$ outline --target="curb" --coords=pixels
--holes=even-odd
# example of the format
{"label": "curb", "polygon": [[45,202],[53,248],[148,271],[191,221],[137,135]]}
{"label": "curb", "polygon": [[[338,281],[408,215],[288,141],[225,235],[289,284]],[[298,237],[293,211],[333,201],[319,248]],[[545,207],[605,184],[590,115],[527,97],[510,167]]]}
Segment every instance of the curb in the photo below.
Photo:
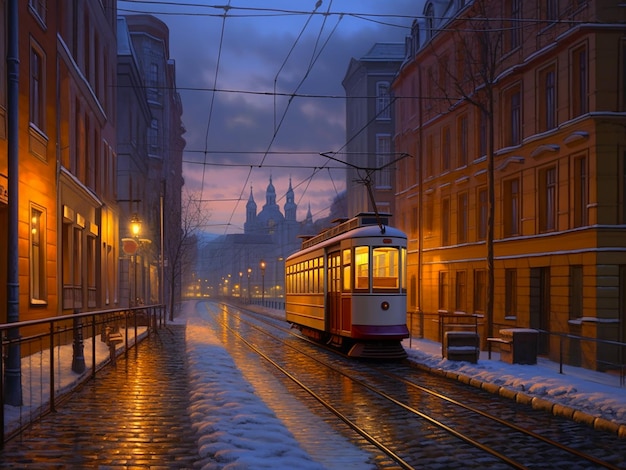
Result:
{"label": "curb", "polygon": [[449,378],[461,382],[514,401],[521,404],[528,405],[535,409],[545,411],[555,416],[562,417],[588,426],[596,430],[607,432],[617,435],[620,439],[626,439],[626,424],[620,424],[610,420],[600,417],[594,416],[566,405],[560,404],[541,397],[533,396],[492,383],[483,381],[452,371],[434,368],[415,362],[411,361],[411,364],[424,371]]}

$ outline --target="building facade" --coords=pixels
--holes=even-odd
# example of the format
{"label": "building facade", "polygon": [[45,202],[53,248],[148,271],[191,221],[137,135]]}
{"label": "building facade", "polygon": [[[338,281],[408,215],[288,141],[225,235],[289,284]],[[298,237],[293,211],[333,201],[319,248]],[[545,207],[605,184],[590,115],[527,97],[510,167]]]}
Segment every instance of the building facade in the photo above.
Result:
{"label": "building facade", "polygon": [[416,20],[407,43],[407,57],[392,88],[396,97],[396,150],[417,156],[401,161],[397,181],[397,208],[399,224],[409,234],[409,307],[422,315],[424,336],[438,340],[439,314],[474,313],[481,317],[481,338],[497,335],[500,329],[518,327],[539,329],[539,352],[558,361],[562,338],[566,362],[594,369],[607,369],[624,360],[618,347],[579,338],[626,341],[626,187],[626,9],[617,1],[565,1],[537,2],[476,0],[448,2],[426,1],[422,19]]}
{"label": "building facade", "polygon": [[[182,175],[182,154],[185,144],[183,137],[185,130],[182,124],[182,104],[176,86],[175,63],[169,54],[169,30],[163,22],[150,15],[129,15],[118,18],[118,44],[119,80],[124,83],[118,95],[118,114],[122,123],[117,127],[119,145],[118,166],[118,199],[120,207],[120,238],[126,241],[123,253],[120,289],[124,294],[125,304],[156,303],[162,299],[170,311],[180,298],[182,267],[175,254],[180,251],[180,232],[182,212],[181,193],[184,182]],[[141,234],[131,234],[131,220],[140,220]]]}
{"label": "building facade", "polygon": [[[19,320],[38,319],[76,311],[114,306],[117,299],[116,285],[118,248],[117,211],[115,199],[115,62],[116,1],[90,2],[60,1],[56,2],[27,1],[17,2],[19,63],[19,102],[17,116],[7,116],[7,62],[3,60],[0,66],[0,206],[0,246],[7,248],[8,230],[18,226]],[[10,142],[7,132],[9,118],[17,122],[18,171],[18,220],[9,220],[8,166]],[[12,20],[7,17],[8,1],[0,3],[0,21],[5,27],[0,38],[0,49],[6,52]],[[0,290],[0,321],[7,321],[7,289]],[[7,253],[0,256],[0,283],[7,285]]]}
{"label": "building facade", "polygon": [[[405,44],[395,43],[375,43],[367,53],[358,59],[352,58],[342,82],[346,95],[346,154],[345,161],[347,162],[346,179],[348,213],[350,217],[362,212],[372,212],[376,208],[379,212],[395,214],[395,174],[397,167],[394,161],[397,157],[394,151],[394,108],[391,87],[393,80],[405,57]],[[371,201],[366,184],[370,184],[376,207]]]}

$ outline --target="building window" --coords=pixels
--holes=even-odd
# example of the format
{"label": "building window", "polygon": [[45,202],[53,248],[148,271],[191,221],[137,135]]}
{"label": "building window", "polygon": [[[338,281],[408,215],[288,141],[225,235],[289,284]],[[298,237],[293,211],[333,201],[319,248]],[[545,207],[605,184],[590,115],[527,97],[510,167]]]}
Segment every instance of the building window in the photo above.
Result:
{"label": "building window", "polygon": [[510,15],[511,21],[509,33],[509,49],[513,50],[517,48],[521,45],[522,29],[521,15],[522,5],[522,0],[510,0]]}
{"label": "building window", "polygon": [[507,91],[504,97],[504,104],[505,108],[504,113],[504,117],[505,121],[503,127],[505,135],[504,136],[504,141],[506,146],[510,146],[519,145],[521,142],[521,119],[522,115],[521,102],[521,90],[519,86],[515,86]]}
{"label": "building window", "polygon": [[504,181],[504,201],[503,210],[504,232],[504,236],[507,237],[515,236],[520,234],[520,183],[518,178]]}
{"label": "building window", "polygon": [[487,150],[487,132],[488,116],[486,112],[480,109],[478,116],[479,126],[479,151],[476,157],[476,159],[486,156]]}
{"label": "building window", "polygon": [[441,240],[442,246],[448,246],[450,242],[449,238],[450,224],[450,198],[443,198],[441,205]]}
{"label": "building window", "polygon": [[424,230],[427,235],[431,235],[433,230],[433,217],[434,213],[433,202],[430,198],[426,202],[424,212],[425,212],[424,223]]}
{"label": "building window", "polygon": [[588,75],[587,52],[586,47],[580,47],[573,52],[572,57],[572,90],[571,95],[572,117],[579,116],[588,112]]}
{"label": "building window", "polygon": [[376,85],[376,119],[382,119],[389,120],[391,117],[390,107],[391,103],[390,88],[389,82],[378,82]]}
{"label": "building window", "polygon": [[479,188],[477,196],[478,200],[477,217],[477,240],[485,240],[487,232],[488,206],[488,193],[486,188]]}
{"label": "building window", "polygon": [[466,166],[468,162],[469,142],[468,143],[469,138],[468,119],[467,115],[464,115],[459,118],[458,125],[458,159],[457,166],[460,167]]}
{"label": "building window", "polygon": [[580,227],[588,225],[588,215],[587,211],[588,201],[588,189],[587,166],[587,159],[585,156],[574,159],[573,192],[574,204],[574,227]]}
{"label": "building window", "polygon": [[448,296],[449,298],[448,291],[448,273],[444,271],[439,271],[439,290],[438,294],[439,298],[439,310],[448,311]]}
{"label": "building window", "polygon": [[553,22],[558,20],[558,0],[546,0],[545,11],[545,19]]}
{"label": "building window", "polygon": [[467,242],[468,238],[468,192],[463,192],[458,195],[457,220],[457,225],[458,243],[463,243]]}
{"label": "building window", "polygon": [[484,313],[486,308],[486,270],[482,269],[478,269],[474,271],[474,313]]}
{"label": "building window", "polygon": [[583,265],[570,265],[570,293],[569,298],[570,302],[569,315],[569,319],[578,319],[582,318],[584,314],[583,303],[584,296],[583,293]]}
{"label": "building window", "polygon": [[47,0],[29,0],[29,6],[32,12],[34,12],[41,22],[45,25],[46,21],[47,13]]}
{"label": "building window", "polygon": [[539,95],[539,123],[540,131],[545,131],[550,130],[556,127],[556,73],[554,67],[545,69],[539,73],[539,84],[538,89],[542,91]]}
{"label": "building window", "polygon": [[45,99],[44,72],[45,68],[43,52],[37,47],[31,48],[30,73],[30,122],[41,131],[45,131],[44,125]]}
{"label": "building window", "polygon": [[442,131],[442,159],[441,157],[442,165],[442,172],[449,171],[451,164],[451,157],[450,128],[446,126]]}
{"label": "building window", "polygon": [[391,136],[388,134],[376,134],[376,165],[378,170],[376,171],[375,178],[376,188],[391,189],[392,183],[391,179],[392,177],[392,169],[389,164],[391,160]]}
{"label": "building window", "polygon": [[153,155],[159,155],[159,123],[157,119],[152,119],[150,128],[148,130],[148,135],[149,153]]}
{"label": "building window", "polygon": [[621,223],[626,225],[626,150],[622,157],[622,183],[621,192],[622,198],[621,196],[622,212],[621,210],[622,215],[622,219]]}
{"label": "building window", "polygon": [[426,154],[425,169],[425,173],[426,177],[432,177],[434,173],[433,150],[433,135],[431,134],[426,137]]}
{"label": "building window", "polygon": [[158,94],[159,70],[158,64],[152,62],[149,67],[146,79],[147,85],[147,96],[149,100],[156,101],[158,100],[159,92]]}
{"label": "building window", "polygon": [[426,31],[427,39],[433,38],[434,32],[434,7],[432,3],[430,3],[426,6],[425,13],[426,27]]}
{"label": "building window", "polygon": [[455,297],[456,302],[455,305],[455,311],[464,312],[466,311],[466,271],[457,271],[456,274]]}
{"label": "building window", "polygon": [[411,215],[410,224],[411,222],[410,230],[411,234],[413,237],[417,236],[418,232],[418,208],[416,207],[412,207],[411,210]]}
{"label": "building window", "polygon": [[513,317],[517,316],[517,269],[505,269],[505,317]]}
{"label": "building window", "polygon": [[31,207],[30,216],[31,214],[30,229],[30,293],[31,303],[43,303],[46,299],[46,287],[45,283],[46,279],[45,265],[45,230],[46,226],[45,215],[43,209]]}
{"label": "building window", "polygon": [[556,228],[556,166],[539,170],[539,232],[545,232],[554,231]]}

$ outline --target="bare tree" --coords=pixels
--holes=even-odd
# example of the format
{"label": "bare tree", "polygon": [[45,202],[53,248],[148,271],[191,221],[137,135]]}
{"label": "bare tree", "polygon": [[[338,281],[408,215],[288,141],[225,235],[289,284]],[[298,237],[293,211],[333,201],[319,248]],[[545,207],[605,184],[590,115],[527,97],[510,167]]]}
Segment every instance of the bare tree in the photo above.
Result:
{"label": "bare tree", "polygon": [[[164,253],[166,265],[164,282],[167,288],[166,300],[169,310],[169,320],[173,321],[175,308],[181,297],[182,282],[186,273],[193,270],[193,263],[196,257],[198,234],[202,227],[206,226],[211,214],[204,206],[197,194],[184,191],[181,200],[180,208],[171,208],[166,215],[166,220],[180,220],[180,226],[177,232],[170,228],[170,233],[166,233],[164,239]],[[175,226],[170,224],[171,228]]]}
{"label": "bare tree", "polygon": [[494,164],[494,114],[496,96],[495,91],[498,79],[504,68],[503,50],[507,33],[510,41],[518,40],[521,34],[520,23],[516,23],[514,18],[504,19],[501,11],[493,11],[502,8],[501,3],[488,0],[476,0],[446,27],[452,39],[449,45],[454,58],[450,61],[449,50],[443,52],[432,49],[438,60],[440,79],[434,81],[450,107],[455,108],[463,102],[468,103],[478,109],[480,118],[483,122],[487,168],[487,197],[486,258],[487,280],[486,291],[486,335],[493,336],[494,285],[494,225],[495,203]]}

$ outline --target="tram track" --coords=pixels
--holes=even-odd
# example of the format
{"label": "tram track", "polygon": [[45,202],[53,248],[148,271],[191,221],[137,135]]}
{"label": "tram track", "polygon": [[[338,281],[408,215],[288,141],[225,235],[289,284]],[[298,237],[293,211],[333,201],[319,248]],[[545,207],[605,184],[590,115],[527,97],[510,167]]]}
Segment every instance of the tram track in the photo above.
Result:
{"label": "tram track", "polygon": [[[625,468],[547,437],[526,427],[455,399],[376,365],[351,360],[348,365],[337,366],[335,359],[323,360],[317,352],[321,345],[314,343],[316,350],[310,352],[266,330],[270,327],[289,337],[297,337],[303,344],[313,343],[293,331],[261,316],[256,312],[245,313],[253,317],[254,321],[247,320],[240,314],[236,314],[239,327],[244,324],[258,334],[277,342],[281,348],[287,347],[292,353],[300,355],[300,361],[313,361],[316,367],[322,366],[343,379],[336,382],[348,380],[359,388],[358,397],[367,393],[378,398],[362,398],[366,402],[372,401],[378,407],[390,410],[385,413],[400,422],[409,422],[420,431],[411,434],[413,440],[424,439],[424,436],[438,436],[438,445],[445,440],[445,447],[455,448],[451,441],[442,438],[442,432],[472,448],[489,455],[507,468],[532,468],[544,463],[542,455],[549,455],[553,461],[563,463],[576,463],[579,468]],[[229,326],[224,318],[216,320],[277,370],[392,460],[401,468],[414,468],[414,465],[423,466],[410,452],[403,457],[408,448],[393,448],[393,442],[372,432],[371,427],[362,425],[356,419],[333,402],[332,396],[341,394],[327,385],[309,384],[286,366]],[[511,445],[498,446],[498,441],[515,442],[523,449],[534,449],[533,454],[539,455],[539,461],[532,463],[534,455],[527,456],[521,451],[511,458]],[[426,412],[415,405],[427,401],[438,400],[431,408],[440,410],[439,417],[431,411]],[[429,426],[413,424],[416,418]],[[477,455],[469,450],[463,450],[470,455]],[[476,429],[490,429],[487,433]],[[408,427],[403,433],[410,435]],[[245,308],[237,307],[243,313]],[[236,315],[229,310],[229,316]],[[500,429],[491,433],[492,428]],[[581,466],[581,462],[586,462],[586,466]],[[404,396],[400,397],[399,389]]]}

